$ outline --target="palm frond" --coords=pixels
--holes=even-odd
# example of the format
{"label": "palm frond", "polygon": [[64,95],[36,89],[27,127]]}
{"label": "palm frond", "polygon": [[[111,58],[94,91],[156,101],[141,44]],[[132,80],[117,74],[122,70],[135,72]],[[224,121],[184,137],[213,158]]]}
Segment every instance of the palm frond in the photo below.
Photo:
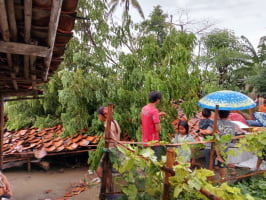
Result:
{"label": "palm frond", "polygon": [[131,3],[133,7],[137,9],[142,18],[145,19],[143,11],[138,1],[136,0],[131,0]]}

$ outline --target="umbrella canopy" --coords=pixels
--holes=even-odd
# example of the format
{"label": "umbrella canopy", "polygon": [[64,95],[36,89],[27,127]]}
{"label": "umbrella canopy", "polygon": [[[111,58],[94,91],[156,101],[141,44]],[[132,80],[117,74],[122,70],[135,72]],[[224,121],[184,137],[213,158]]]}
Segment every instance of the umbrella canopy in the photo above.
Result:
{"label": "umbrella canopy", "polygon": [[252,108],[256,106],[256,104],[252,99],[245,95],[239,92],[228,90],[223,90],[221,91],[217,91],[209,94],[203,97],[198,103],[199,106],[205,108],[211,109],[215,109],[217,104],[218,106],[219,104],[219,110],[241,110],[248,109]]}

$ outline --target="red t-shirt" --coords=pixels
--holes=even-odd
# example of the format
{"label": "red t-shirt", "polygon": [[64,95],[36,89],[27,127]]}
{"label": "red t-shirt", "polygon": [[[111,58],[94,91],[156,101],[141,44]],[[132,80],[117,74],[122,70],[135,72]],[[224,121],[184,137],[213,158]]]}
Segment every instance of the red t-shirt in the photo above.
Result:
{"label": "red t-shirt", "polygon": [[246,119],[240,114],[238,113],[230,113],[228,118],[230,119],[228,120],[234,121],[238,121],[243,123],[247,125]]}
{"label": "red t-shirt", "polygon": [[154,141],[159,141],[159,135],[155,128],[155,124],[160,123],[159,112],[157,108],[153,106],[148,104],[142,108],[141,115],[142,133],[142,140],[143,142]]}

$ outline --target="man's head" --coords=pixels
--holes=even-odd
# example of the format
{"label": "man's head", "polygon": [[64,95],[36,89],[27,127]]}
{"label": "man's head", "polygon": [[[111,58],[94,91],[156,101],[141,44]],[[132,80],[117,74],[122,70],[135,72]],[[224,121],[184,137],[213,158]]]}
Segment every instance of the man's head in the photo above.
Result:
{"label": "man's head", "polygon": [[107,117],[107,112],[108,114],[107,107],[102,107],[104,106],[100,107],[97,111],[98,115],[98,118],[102,121],[106,121]]}
{"label": "man's head", "polygon": [[209,118],[211,115],[211,110],[206,108],[205,107],[202,111],[202,116],[206,118]]}
{"label": "man's head", "polygon": [[219,110],[219,113],[218,111],[220,119],[224,119],[228,118],[228,117],[230,113],[230,111],[224,110]]}
{"label": "man's head", "polygon": [[160,92],[156,91],[151,91],[149,95],[149,102],[151,103],[155,103],[157,100],[159,103],[160,99],[161,101],[162,95]]}

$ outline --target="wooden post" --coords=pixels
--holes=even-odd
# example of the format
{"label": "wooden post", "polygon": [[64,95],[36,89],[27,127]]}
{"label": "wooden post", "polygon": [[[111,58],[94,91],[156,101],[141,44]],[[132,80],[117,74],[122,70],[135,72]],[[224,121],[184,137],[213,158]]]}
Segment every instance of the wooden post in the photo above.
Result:
{"label": "wooden post", "polygon": [[4,169],[3,168],[3,143],[4,127],[4,98],[1,94],[0,96],[0,170]]}
{"label": "wooden post", "polygon": [[[215,142],[211,143],[210,160],[209,165],[209,169],[212,170],[213,170],[214,157],[214,153],[215,149],[214,147],[215,143],[213,143]],[[214,119],[213,134],[214,136],[214,134],[217,130],[217,125],[218,115],[218,111],[219,107],[220,106],[216,105]],[[214,138],[215,140],[215,135]]]}
{"label": "wooden post", "polygon": [[[164,186],[163,199],[164,200],[170,200],[170,198],[169,194],[170,190],[169,177],[172,176],[169,172],[165,172]],[[175,153],[173,149],[174,148],[167,148],[166,157],[167,161],[166,159],[166,167],[171,168],[172,168],[175,160]]]}
{"label": "wooden post", "polygon": [[104,139],[105,140],[104,145],[105,150],[103,158],[103,172],[101,184],[100,200],[104,200],[105,198],[105,194],[109,192],[113,192],[112,177],[112,167],[110,159],[108,150],[109,146],[109,142],[108,141],[110,138],[111,122],[113,114],[113,104],[108,103],[108,109],[106,125]]}
{"label": "wooden post", "polygon": [[31,161],[30,163],[31,160],[29,156],[27,159],[27,168],[28,172],[31,172]]}

